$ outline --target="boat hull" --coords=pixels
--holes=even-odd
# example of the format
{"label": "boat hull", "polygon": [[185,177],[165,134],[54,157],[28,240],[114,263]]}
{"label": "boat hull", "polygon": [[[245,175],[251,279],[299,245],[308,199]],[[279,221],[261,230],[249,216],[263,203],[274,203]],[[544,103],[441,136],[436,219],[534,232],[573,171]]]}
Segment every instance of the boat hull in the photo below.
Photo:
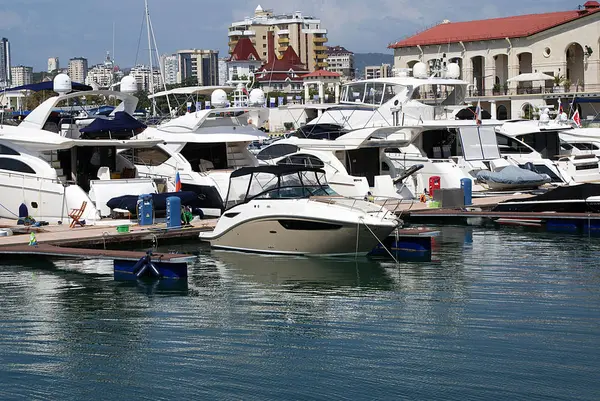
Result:
{"label": "boat hull", "polygon": [[368,227],[363,224],[353,224],[311,219],[298,219],[264,218],[244,222],[217,236],[212,237],[209,233],[200,237],[210,242],[211,246],[215,248],[262,253],[304,255],[345,255],[366,254],[393,232],[396,227],[390,224],[372,225]]}

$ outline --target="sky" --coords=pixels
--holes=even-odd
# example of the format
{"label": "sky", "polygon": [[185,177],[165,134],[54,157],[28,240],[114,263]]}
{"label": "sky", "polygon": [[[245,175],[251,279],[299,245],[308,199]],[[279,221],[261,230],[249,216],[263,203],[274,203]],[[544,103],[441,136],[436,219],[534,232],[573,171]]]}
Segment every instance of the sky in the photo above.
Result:
{"label": "sky", "polygon": [[[354,52],[393,52],[386,48],[390,43],[430,27],[443,20],[457,21],[575,9],[579,3],[562,0],[547,0],[540,2],[517,0],[492,1],[488,0],[425,0],[421,1],[409,0],[220,0],[216,1],[198,0],[148,0],[151,20],[160,54],[173,53],[179,49],[191,48],[219,50],[221,58],[227,55],[227,31],[230,23],[251,16],[259,2],[263,8],[274,9],[274,13],[290,13],[296,11],[321,19],[321,27],[328,29],[329,45],[341,45]],[[34,66],[34,71],[46,70],[48,57],[58,56],[63,67],[71,57],[86,57],[91,65],[102,62],[107,52],[113,49],[113,24],[115,28],[115,61],[123,68],[132,66],[137,63],[148,64],[148,42],[144,26],[143,32],[144,0],[0,0],[0,35],[8,38],[11,43],[12,65]]]}

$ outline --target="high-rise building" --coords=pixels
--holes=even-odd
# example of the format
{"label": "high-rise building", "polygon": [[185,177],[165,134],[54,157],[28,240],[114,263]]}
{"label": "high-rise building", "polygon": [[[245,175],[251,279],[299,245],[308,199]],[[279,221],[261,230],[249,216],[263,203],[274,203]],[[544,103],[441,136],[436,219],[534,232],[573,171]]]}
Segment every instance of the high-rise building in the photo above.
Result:
{"label": "high-rise building", "polygon": [[51,73],[60,69],[59,60],[59,58],[57,57],[51,57],[48,59],[48,63],[47,72],[50,73]]}
{"label": "high-rise building", "polygon": [[228,77],[228,62],[227,64],[228,59],[226,58],[219,58],[218,62],[219,74],[219,85],[222,86],[227,85]]}
{"label": "high-rise building", "polygon": [[326,60],[328,64],[328,70],[334,72],[338,73],[348,79],[352,79],[355,78],[354,53],[348,50],[341,46],[333,46],[328,48],[327,52],[328,57]]}
{"label": "high-rise building", "polygon": [[263,61],[268,62],[269,50],[274,51],[276,57],[281,58],[288,47],[292,47],[303,64],[307,65],[310,71],[327,67],[327,56],[325,43],[327,42],[327,30],[322,28],[320,20],[310,16],[305,16],[300,12],[295,12],[291,14],[275,15],[272,10],[264,10],[260,5],[255,10],[254,17],[248,17],[241,21],[234,22],[230,25],[228,33],[229,39],[229,53],[232,54],[239,39],[243,37],[249,37],[254,45]]}
{"label": "high-rise building", "polygon": [[96,85],[100,88],[109,88],[115,81],[115,73],[114,62],[111,58],[108,52],[104,63],[95,65],[90,69],[88,71],[85,83],[89,85]]}
{"label": "high-rise building", "polygon": [[88,71],[88,60],[85,58],[79,57],[70,59],[69,63],[68,74],[73,82],[84,83],[86,79]]}
{"label": "high-rise building", "polygon": [[2,38],[0,41],[0,87],[5,88],[11,86],[11,61],[10,44],[7,38]]}
{"label": "high-rise building", "polygon": [[165,84],[170,85],[177,83],[178,63],[178,59],[176,55],[162,55],[160,58],[160,64],[161,72],[163,76]]}
{"label": "high-rise building", "polygon": [[162,85],[162,80],[160,70],[156,68],[154,68],[151,76],[150,67],[143,65],[137,65],[131,69],[129,75],[135,78],[138,85],[138,90],[146,92],[153,92],[150,90],[151,86],[151,79],[154,88],[154,92],[159,91]]}
{"label": "high-rise building", "polygon": [[19,66],[11,67],[12,84],[10,85],[13,87],[32,84],[33,80],[33,67]]}
{"label": "high-rise building", "polygon": [[383,64],[378,66],[366,66],[364,70],[364,79],[383,78],[392,76],[391,71],[391,64]]}
{"label": "high-rise building", "polygon": [[200,50],[194,49],[192,50],[181,50],[177,52],[178,62],[178,83],[182,83],[191,80],[201,86],[219,85],[218,51],[210,50]]}

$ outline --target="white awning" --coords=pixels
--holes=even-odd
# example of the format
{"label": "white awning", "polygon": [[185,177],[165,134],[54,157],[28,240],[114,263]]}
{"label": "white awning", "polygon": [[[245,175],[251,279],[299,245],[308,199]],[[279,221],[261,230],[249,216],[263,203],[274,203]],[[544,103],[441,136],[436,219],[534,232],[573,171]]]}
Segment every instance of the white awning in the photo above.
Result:
{"label": "white awning", "polygon": [[536,73],[524,73],[516,76],[507,80],[507,82],[520,82],[541,81],[554,80],[554,77],[550,75],[538,72],[534,72]]}
{"label": "white awning", "polygon": [[214,91],[218,89],[222,89],[226,92],[231,92],[236,88],[229,86],[195,86],[191,87],[182,87],[156,93],[148,96],[149,99],[165,96],[181,94],[186,95],[210,95]]}

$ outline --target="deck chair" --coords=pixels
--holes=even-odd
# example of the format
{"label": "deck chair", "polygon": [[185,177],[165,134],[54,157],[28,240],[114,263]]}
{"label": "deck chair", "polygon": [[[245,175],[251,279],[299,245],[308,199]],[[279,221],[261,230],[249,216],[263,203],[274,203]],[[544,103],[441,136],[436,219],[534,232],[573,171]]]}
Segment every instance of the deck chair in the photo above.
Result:
{"label": "deck chair", "polygon": [[76,224],[83,227],[85,225],[80,220],[85,210],[87,205],[87,201],[83,201],[81,207],[78,209],[73,209],[69,212],[69,216],[72,220],[70,224],[70,228],[74,228]]}

